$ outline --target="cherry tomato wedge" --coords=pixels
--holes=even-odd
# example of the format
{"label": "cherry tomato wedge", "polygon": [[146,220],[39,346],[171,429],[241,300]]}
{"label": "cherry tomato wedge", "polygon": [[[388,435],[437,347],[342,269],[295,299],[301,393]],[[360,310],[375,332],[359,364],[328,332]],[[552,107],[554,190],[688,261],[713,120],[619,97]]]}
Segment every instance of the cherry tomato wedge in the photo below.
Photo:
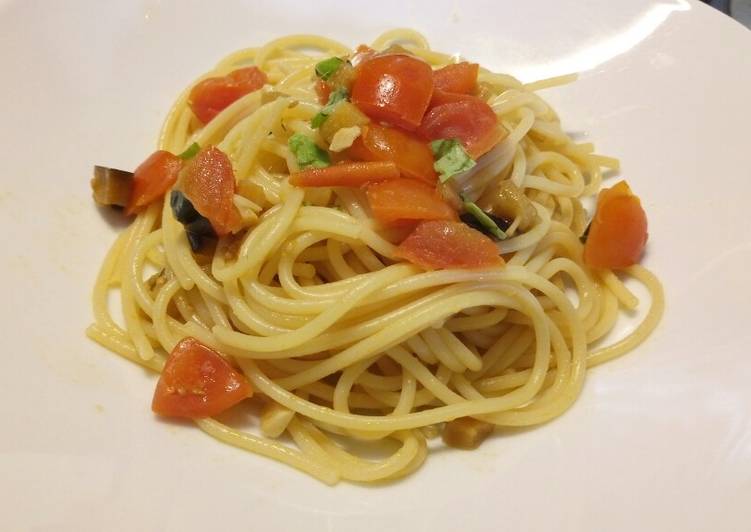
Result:
{"label": "cherry tomato wedge", "polygon": [[366,61],[371,59],[377,55],[377,51],[365,44],[361,44],[356,48],[355,53],[350,59],[350,62],[355,66],[356,66]]}
{"label": "cherry tomato wedge", "polygon": [[291,175],[289,180],[292,185],[303,187],[328,187],[332,186],[351,187],[359,187],[370,182],[399,178],[399,170],[393,162],[387,161],[377,162],[348,162],[322,168],[309,168]]}
{"label": "cherry tomato wedge", "polygon": [[638,197],[633,194],[626,182],[622,181],[610,189],[605,189],[600,192],[596,213],[592,221],[584,248],[584,260],[587,265],[594,268],[623,268],[638,263],[643,252],[648,237],[647,230],[647,219]]}
{"label": "cherry tomato wedge", "polygon": [[606,203],[610,200],[618,197],[627,196],[634,196],[634,195],[626,181],[621,181],[609,188],[605,188],[601,189],[598,195],[598,205]]}
{"label": "cherry tomato wedge", "polygon": [[367,187],[366,194],[374,217],[379,221],[385,224],[399,223],[411,220],[457,220],[457,214],[452,208],[440,195],[435,188],[415,180],[400,178],[372,184]]}
{"label": "cherry tomato wedge", "polygon": [[465,94],[449,92],[438,89],[434,89],[432,97],[429,106],[429,111],[438,106],[448,103],[452,103],[475,99],[477,97]]}
{"label": "cherry tomato wedge", "polygon": [[471,94],[476,88],[479,65],[474,63],[462,62],[455,64],[450,64],[433,72],[434,89],[452,93]]}
{"label": "cherry tomato wedge", "polygon": [[397,247],[396,256],[426,269],[442,269],[457,268],[468,269],[500,266],[505,263],[493,241],[478,231],[460,222],[440,220],[442,221],[427,221],[420,223],[410,235]]}
{"label": "cherry tomato wedge", "polygon": [[151,203],[161,198],[175,183],[182,165],[182,160],[171,153],[163,150],[159,150],[150,155],[147,159],[136,168],[133,179],[133,184],[129,200],[125,210],[126,215],[135,214]]}
{"label": "cherry tomato wedge", "polygon": [[178,185],[197,211],[211,222],[213,228],[219,237],[241,229],[241,218],[239,212],[233,202],[236,184],[232,164],[228,156],[216,147],[211,146],[201,149],[198,154],[187,162],[180,173]]}
{"label": "cherry tomato wedge", "polygon": [[204,124],[209,122],[220,112],[243,96],[261,88],[267,81],[267,75],[255,66],[250,66],[233,71],[223,77],[214,77],[206,79],[196,84],[192,89],[189,96],[188,102],[196,117]]}
{"label": "cherry tomato wedge", "polygon": [[387,54],[371,58],[359,64],[356,69],[356,77],[352,86],[351,101],[372,119],[389,123],[410,131],[414,130],[419,126],[430,101],[433,89],[433,81],[432,70],[427,63],[415,57],[398,54]]}
{"label": "cherry tomato wedge", "polygon": [[420,180],[434,186],[437,180],[437,175],[433,167],[434,163],[433,154],[427,142],[412,135],[395,128],[373,124],[362,126],[362,133],[353,143],[348,152],[350,156],[356,159],[370,161],[393,161],[397,166],[403,177]]}
{"label": "cherry tomato wedge", "polygon": [[430,140],[456,138],[460,140],[472,158],[477,159],[488,151],[506,135],[505,130],[498,123],[496,115],[490,106],[479,98],[473,97],[468,97],[460,101],[445,103],[432,108],[425,116],[418,132],[422,136]]}
{"label": "cherry tomato wedge", "polygon": [[252,389],[246,378],[232,367],[219,353],[202,344],[192,337],[188,337],[179,342],[170,354],[156,387],[152,402],[152,411],[163,416],[187,418],[203,418],[217,415],[252,395]]}

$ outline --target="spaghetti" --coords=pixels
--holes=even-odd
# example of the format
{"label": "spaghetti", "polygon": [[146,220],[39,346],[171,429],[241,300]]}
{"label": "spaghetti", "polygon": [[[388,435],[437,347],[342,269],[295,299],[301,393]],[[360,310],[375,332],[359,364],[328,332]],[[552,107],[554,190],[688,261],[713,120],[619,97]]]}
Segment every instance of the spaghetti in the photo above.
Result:
{"label": "spaghetti", "polygon": [[[562,129],[557,114],[534,91],[571,81],[571,76],[524,85],[511,76],[480,69],[477,79],[482,96],[508,134],[472,167],[449,180],[452,193],[470,202],[479,202],[487,188],[505,180],[514,184],[534,208],[525,228],[520,214],[504,229],[508,238],[497,243],[506,265],[476,269],[438,269],[430,271],[399,259],[393,230],[373,220],[364,191],[355,187],[299,187],[289,184],[289,175],[301,169],[288,140],[296,133],[322,144],[310,121],[323,109],[315,90],[315,67],[323,58],[352,56],[353,51],[334,41],[316,36],[291,36],[226,56],[207,77],[224,76],[241,66],[256,65],[268,78],[263,88],[240,97],[203,125],[189,106],[190,88],[183,93],[170,111],[158,142],[160,148],[177,154],[193,144],[215,146],[230,158],[236,181],[234,201],[243,229],[220,237],[213,252],[194,252],[182,224],[174,216],[169,197],[146,206],[108,252],[95,285],[93,300],[95,322],[86,333],[109,350],[160,373],[169,354],[183,338],[192,337],[222,354],[249,379],[261,407],[260,435],[233,428],[213,417],[194,420],[201,429],[222,442],[286,463],[332,485],[340,479],[361,482],[390,480],[409,474],[422,464],[428,453],[428,440],[464,418],[482,427],[532,426],[552,419],[570,407],[580,393],[587,369],[634,349],[656,327],[663,309],[663,293],[657,277],[638,264],[616,271],[589,268],[582,260],[586,214],[578,199],[600,191],[603,169],[618,169],[617,160],[595,154],[592,144],[575,143]],[[437,68],[456,60],[430,49],[424,37],[410,30],[394,30],[377,38],[371,48],[382,51],[394,45]],[[639,302],[622,279],[637,279],[649,292],[651,304],[642,322],[626,337],[610,345],[594,347],[618,322],[622,309],[634,310]],[[365,446],[386,444],[394,452],[382,459],[362,458],[349,446],[354,440]],[[110,291],[118,291],[123,320],[120,325],[107,307]]]}

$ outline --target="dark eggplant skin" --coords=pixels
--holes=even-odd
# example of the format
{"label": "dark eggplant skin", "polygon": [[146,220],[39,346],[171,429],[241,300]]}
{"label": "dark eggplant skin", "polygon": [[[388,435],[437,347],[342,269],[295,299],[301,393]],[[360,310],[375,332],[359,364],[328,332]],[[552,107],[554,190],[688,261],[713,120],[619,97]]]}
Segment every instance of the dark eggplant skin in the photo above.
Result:
{"label": "dark eggplant skin", "polygon": [[[498,240],[488,228],[483,225],[470,213],[465,212],[460,215],[460,218],[462,222],[488,236],[494,240]],[[499,217],[487,212],[484,213],[493,220],[502,231],[506,231],[510,227],[512,222],[509,221],[504,218]]]}
{"label": "dark eggplant skin", "polygon": [[210,241],[216,239],[216,234],[209,220],[201,215],[194,207],[188,198],[180,190],[172,190],[170,197],[170,204],[174,217],[185,226],[186,235],[193,251],[198,252]]}
{"label": "dark eggplant skin", "polygon": [[133,185],[134,174],[132,172],[96,165],[94,168],[94,175],[90,183],[92,188],[94,200],[100,205],[118,208],[122,208],[126,207],[129,201]]}

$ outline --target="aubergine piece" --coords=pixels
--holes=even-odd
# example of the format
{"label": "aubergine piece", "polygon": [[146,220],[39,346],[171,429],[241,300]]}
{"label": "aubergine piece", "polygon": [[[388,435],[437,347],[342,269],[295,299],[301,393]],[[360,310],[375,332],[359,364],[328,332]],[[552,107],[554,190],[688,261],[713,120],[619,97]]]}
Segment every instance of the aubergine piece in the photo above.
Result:
{"label": "aubergine piece", "polygon": [[504,219],[513,220],[520,216],[519,231],[524,232],[531,228],[536,222],[538,217],[536,209],[532,203],[526,196],[523,191],[518,187],[509,179],[505,179],[500,182],[494,187],[489,187],[476,202],[479,207],[485,212]]}
{"label": "aubergine piece", "polygon": [[209,220],[200,214],[182,191],[176,190],[172,190],[170,197],[170,205],[174,216],[185,228],[187,237],[191,247],[194,252],[198,252],[209,242],[215,240],[217,236]]}
{"label": "aubergine piece", "polygon": [[468,211],[460,215],[461,221],[495,240],[504,240],[508,236],[504,233],[511,226],[511,222],[504,218],[496,216],[489,212],[481,211],[484,216],[480,216],[476,213]]}
{"label": "aubergine piece", "polygon": [[122,208],[126,207],[130,198],[133,185],[134,174],[130,172],[102,166],[94,166],[94,176],[90,183],[92,188],[94,200],[100,205]]}

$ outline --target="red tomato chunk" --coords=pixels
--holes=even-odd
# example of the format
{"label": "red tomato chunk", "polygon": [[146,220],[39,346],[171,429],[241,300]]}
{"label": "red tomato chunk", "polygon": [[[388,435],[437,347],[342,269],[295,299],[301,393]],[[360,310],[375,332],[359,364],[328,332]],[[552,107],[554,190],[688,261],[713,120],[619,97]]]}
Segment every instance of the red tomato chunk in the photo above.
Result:
{"label": "red tomato chunk", "polygon": [[292,185],[303,187],[330,187],[334,186],[347,187],[359,187],[371,182],[399,178],[399,170],[393,162],[385,161],[381,162],[347,162],[323,168],[309,168],[290,175],[290,181]]}
{"label": "red tomato chunk", "polygon": [[259,89],[268,81],[266,74],[255,66],[252,66],[236,70],[223,77],[214,77],[206,79],[196,84],[190,92],[188,103],[197,118],[203,123],[207,123],[223,110],[240,98]]}
{"label": "red tomato chunk", "polygon": [[131,215],[140,211],[151,203],[161,198],[175,183],[182,165],[182,160],[172,153],[162,150],[154,152],[134,171],[133,184],[129,201],[125,211],[125,215]]}
{"label": "red tomato chunk", "polygon": [[638,197],[633,194],[626,182],[622,181],[611,188],[602,190],[599,195],[597,209],[591,224],[584,249],[584,260],[587,265],[594,268],[623,268],[638,263],[647,241],[647,219]]}
{"label": "red tomato chunk", "polygon": [[394,161],[403,177],[420,180],[434,186],[437,180],[437,175],[434,169],[434,157],[429,145],[423,140],[398,129],[374,124],[362,126],[362,135],[356,139],[348,152],[352,158],[369,161]]}
{"label": "red tomato chunk", "polygon": [[430,140],[456,138],[460,140],[471,157],[475,160],[488,151],[504,137],[506,132],[498,123],[495,113],[490,106],[479,98],[471,97],[465,97],[463,99],[442,104],[432,108],[425,116],[417,133]]}
{"label": "red tomato chunk", "polygon": [[388,224],[421,220],[455,220],[457,217],[456,213],[434,188],[419,181],[400,178],[373,184],[368,187],[366,192],[373,215],[380,223]]}
{"label": "red tomato chunk", "polygon": [[433,71],[426,62],[411,56],[395,54],[389,54],[374,57],[359,64],[356,70],[356,77],[352,87],[351,101],[373,120],[386,122],[409,131],[415,130],[419,126],[430,101],[433,90]]}
{"label": "red tomato chunk", "polygon": [[180,173],[179,186],[197,211],[210,221],[217,235],[223,236],[240,229],[242,220],[233,200],[236,185],[232,164],[228,156],[216,147],[211,146],[202,149],[196,156],[188,161]]}
{"label": "red tomato chunk", "polygon": [[179,342],[170,354],[156,387],[152,403],[152,411],[163,416],[189,418],[199,418],[215,416],[252,395],[252,389],[246,378],[232,367],[220,354],[192,338],[188,337]]}
{"label": "red tomato chunk", "polygon": [[505,263],[493,241],[481,233],[461,222],[447,221],[426,221],[419,224],[416,228],[397,248],[396,256],[407,260],[428,270],[458,268],[465,269],[482,268],[500,266]]}
{"label": "red tomato chunk", "polygon": [[455,64],[451,64],[435,71],[433,76],[434,82],[434,89],[452,93],[469,94],[473,93],[476,88],[479,69],[479,65],[474,63],[462,62]]}

